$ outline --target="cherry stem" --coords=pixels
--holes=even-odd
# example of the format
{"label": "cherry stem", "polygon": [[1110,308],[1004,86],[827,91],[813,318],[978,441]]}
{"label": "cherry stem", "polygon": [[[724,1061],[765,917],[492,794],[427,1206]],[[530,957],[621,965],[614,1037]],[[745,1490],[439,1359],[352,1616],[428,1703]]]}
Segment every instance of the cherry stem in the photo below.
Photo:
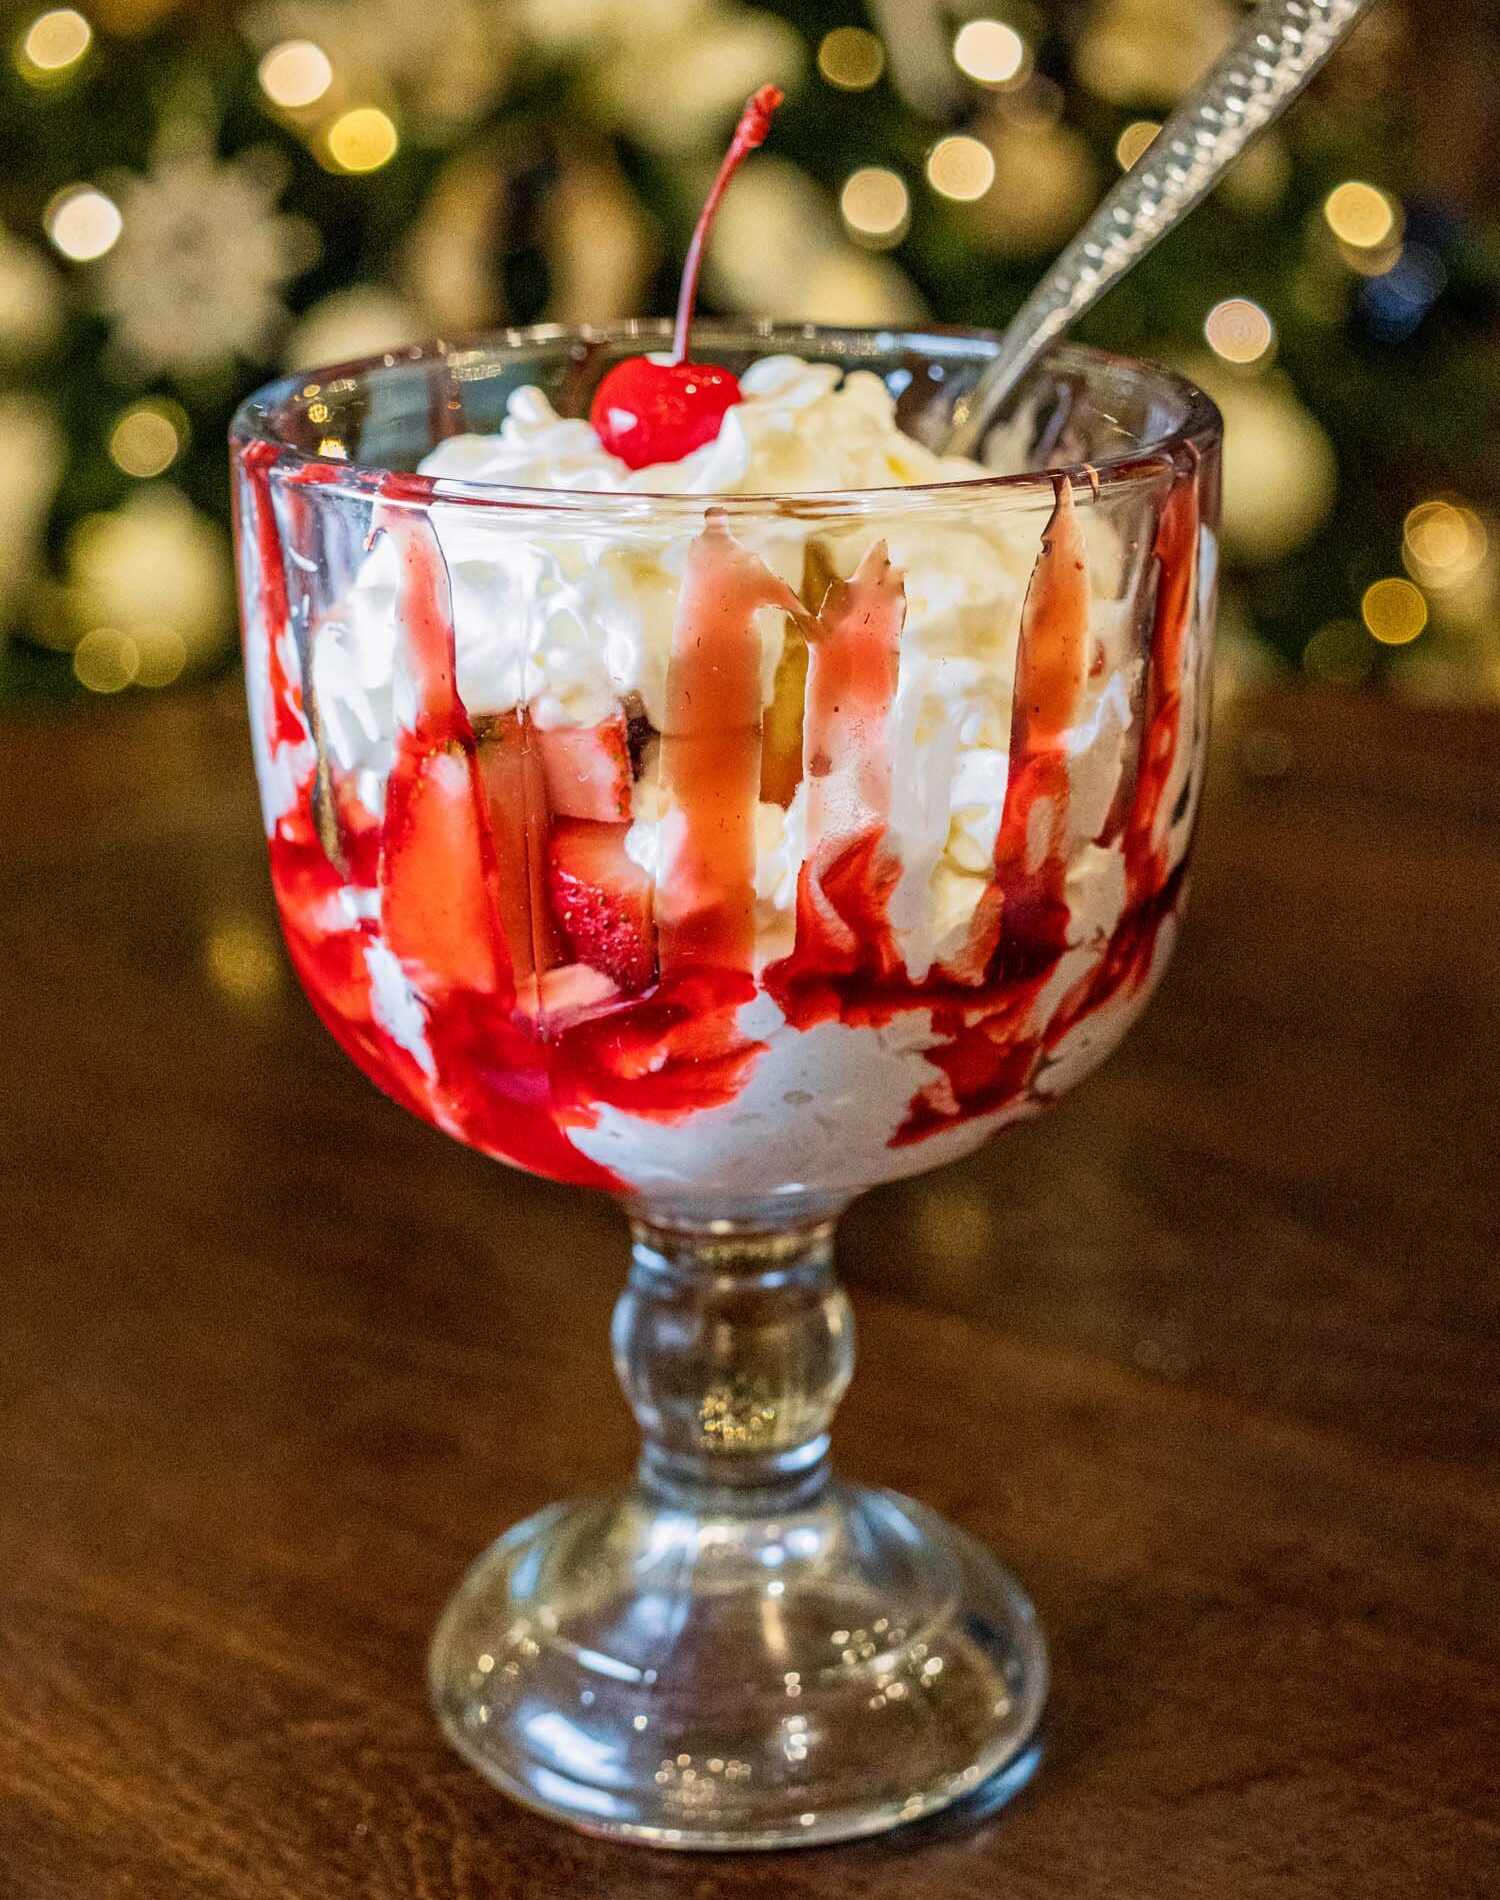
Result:
{"label": "cherry stem", "polygon": [[675,321],[672,360],[675,365],[687,359],[702,251],[709,229],[720,202],[732,178],[748,154],[765,142],[773,112],[783,102],[783,92],[773,84],[761,87],[746,103],[725,157],[699,217],[686,255]]}

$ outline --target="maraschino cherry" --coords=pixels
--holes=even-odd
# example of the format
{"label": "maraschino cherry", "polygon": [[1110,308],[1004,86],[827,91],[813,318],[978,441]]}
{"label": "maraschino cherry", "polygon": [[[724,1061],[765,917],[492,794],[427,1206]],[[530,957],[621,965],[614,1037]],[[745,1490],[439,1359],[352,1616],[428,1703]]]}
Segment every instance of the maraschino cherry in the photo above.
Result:
{"label": "maraschino cherry", "polygon": [[686,257],[677,309],[671,361],[663,362],[642,356],[625,359],[607,372],[597,387],[590,408],[590,420],[604,447],[633,469],[680,459],[717,436],[727,410],[742,399],[738,380],[728,368],[688,361],[688,348],[702,249],[713,218],[730,181],[749,152],[764,143],[772,114],[784,97],[776,86],[761,87],[747,102],[723,162],[700,215]]}

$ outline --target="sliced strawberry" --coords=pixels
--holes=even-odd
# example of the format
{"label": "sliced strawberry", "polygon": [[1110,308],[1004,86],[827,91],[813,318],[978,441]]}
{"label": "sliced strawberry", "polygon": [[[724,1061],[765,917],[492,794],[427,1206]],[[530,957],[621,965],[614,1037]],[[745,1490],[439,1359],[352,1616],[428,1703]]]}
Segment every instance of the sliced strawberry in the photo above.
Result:
{"label": "sliced strawberry", "polygon": [[612,978],[624,990],[635,993],[654,980],[657,966],[651,880],[624,852],[625,825],[561,818],[553,824],[550,846],[550,893],[555,916],[574,957]]}
{"label": "sliced strawberry", "polygon": [[561,817],[618,823],[631,819],[632,770],[629,728],[624,713],[617,712],[593,727],[533,728],[534,741],[541,760],[550,810]]}
{"label": "sliced strawberry", "polygon": [[518,994],[523,1002],[535,1002],[536,977],[561,959],[561,952],[547,894],[546,857],[547,798],[543,766],[535,741],[537,730],[515,713],[475,718],[475,730],[479,767],[485,791],[497,865],[500,920],[516,972]]}
{"label": "sliced strawberry", "polygon": [[381,914],[385,937],[395,956],[445,985],[490,993],[505,987],[509,974],[497,928],[495,866],[485,824],[483,793],[472,753],[463,739],[453,738],[423,750],[414,745],[397,759],[388,787],[380,860]]}

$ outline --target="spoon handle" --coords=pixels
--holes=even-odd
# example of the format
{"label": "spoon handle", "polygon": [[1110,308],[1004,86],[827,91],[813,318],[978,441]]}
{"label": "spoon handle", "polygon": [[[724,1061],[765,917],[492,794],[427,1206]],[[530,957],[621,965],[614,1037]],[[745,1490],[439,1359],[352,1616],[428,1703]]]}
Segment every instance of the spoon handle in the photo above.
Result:
{"label": "spoon handle", "polygon": [[1238,37],[1169,118],[1140,160],[1119,180],[1037,286],[1005,332],[997,355],[955,415],[955,425],[944,448],[952,453],[974,454],[1002,401],[1041,352],[1201,201],[1245,145],[1285,110],[1369,6],[1372,0],[1263,0]]}

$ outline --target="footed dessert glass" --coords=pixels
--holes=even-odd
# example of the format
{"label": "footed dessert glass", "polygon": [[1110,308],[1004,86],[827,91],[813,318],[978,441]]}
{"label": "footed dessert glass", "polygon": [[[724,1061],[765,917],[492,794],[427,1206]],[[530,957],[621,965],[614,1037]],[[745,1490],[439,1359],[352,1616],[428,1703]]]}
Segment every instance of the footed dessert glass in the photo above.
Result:
{"label": "footed dessert glass", "polygon": [[[287,379],[246,403],[233,430],[238,554],[253,735],[276,893],[296,970],[324,1023],[363,1070],[410,1110],[501,1161],[621,1197],[632,1221],[633,1263],[614,1317],[614,1361],[645,1441],[636,1480],[612,1495],[555,1505],[503,1535],[459,1584],[432,1645],[431,1690],[446,1734],[475,1767],[520,1801],[598,1833],[682,1848],[762,1848],[864,1835],[944,1807],[1027,1757],[1046,1694],[1045,1649],[1026,1596],[983,1547],[915,1502],[832,1478],[828,1428],[854,1364],[850,1306],[832,1277],[832,1224],[861,1189],[953,1159],[1043,1108],[1105,1057],[1143,1007],[1171,949],[1202,775],[1216,558],[1219,417],[1204,396],[1168,372],[1066,346],[1021,386],[969,480],[808,494],[602,492],[468,480],[464,435],[493,436],[523,385],[577,419],[608,366],[667,337],[667,325],[537,329]],[[702,324],[698,346],[735,372],[771,353],[837,366],[913,439],[932,444],[997,347],[993,337]],[[788,445],[816,418],[785,416]]]}

